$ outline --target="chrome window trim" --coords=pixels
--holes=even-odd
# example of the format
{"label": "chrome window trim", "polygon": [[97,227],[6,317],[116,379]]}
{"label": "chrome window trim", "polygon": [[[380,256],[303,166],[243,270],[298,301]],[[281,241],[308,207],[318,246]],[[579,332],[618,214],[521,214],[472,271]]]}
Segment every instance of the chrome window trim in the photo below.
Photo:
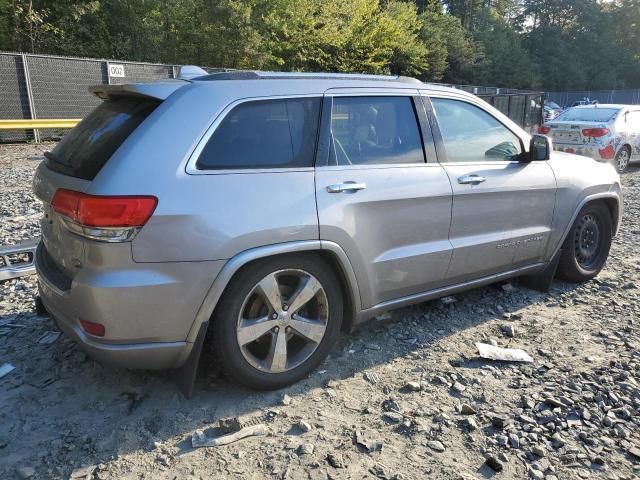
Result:
{"label": "chrome window trim", "polygon": [[197,161],[203,150],[214,132],[231,111],[237,106],[247,102],[303,98],[318,98],[321,102],[324,94],[318,93],[316,94],[300,94],[269,96],[249,97],[238,99],[228,104],[212,122],[198,142],[196,146],[189,156],[186,164],[185,171],[188,175],[210,175],[243,174],[275,173],[294,172],[306,172],[314,170],[313,166],[309,167],[281,167],[253,169],[197,169]]}
{"label": "chrome window trim", "polygon": [[392,164],[371,164],[349,165],[335,165],[331,166],[325,165],[316,167],[316,170],[329,171],[343,171],[366,170],[380,169],[403,168],[412,168],[435,167],[439,168],[441,166],[436,163],[431,163],[425,162],[423,163],[414,163]]}

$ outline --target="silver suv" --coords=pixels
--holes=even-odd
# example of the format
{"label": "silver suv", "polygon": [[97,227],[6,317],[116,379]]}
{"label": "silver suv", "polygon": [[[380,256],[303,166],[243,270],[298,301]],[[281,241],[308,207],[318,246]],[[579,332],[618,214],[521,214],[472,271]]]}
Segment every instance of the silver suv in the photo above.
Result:
{"label": "silver suv", "polygon": [[230,72],[171,82],[98,86],[91,91],[104,101],[57,145],[38,168],[34,181],[35,193],[45,206],[41,242],[36,257],[42,301],[58,325],[95,359],[120,366],[150,369],[179,368],[190,383],[203,348],[216,355],[228,377],[255,389],[278,388],[307,376],[327,355],[340,332],[385,311],[513,277],[523,277],[533,285],[546,286],[557,271],[571,281],[586,281],[601,271],[620,222],[622,203],[619,177],[612,166],[583,157],[552,151],[551,141],[542,136],[531,137],[507,117],[469,93],[399,77],[351,75]]}

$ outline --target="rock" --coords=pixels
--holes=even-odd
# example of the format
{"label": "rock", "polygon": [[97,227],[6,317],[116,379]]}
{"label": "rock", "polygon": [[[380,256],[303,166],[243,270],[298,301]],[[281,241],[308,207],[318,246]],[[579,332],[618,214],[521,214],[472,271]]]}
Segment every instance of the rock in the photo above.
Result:
{"label": "rock", "polygon": [[383,444],[382,440],[376,439],[371,439],[367,437],[360,430],[355,432],[356,439],[356,443],[366,449],[369,454],[376,451],[381,451],[383,448]]}
{"label": "rock", "polygon": [[566,442],[562,436],[557,432],[552,435],[551,440],[555,448],[559,448],[563,447],[566,443]]}
{"label": "rock", "polygon": [[560,407],[564,408],[568,406],[563,403],[563,402],[553,397],[549,397],[544,400],[545,403],[553,408]]}
{"label": "rock", "polygon": [[403,415],[399,413],[389,411],[391,412],[386,412],[383,414],[383,418],[393,423],[401,423],[403,420]]}
{"label": "rock", "polygon": [[505,415],[500,414],[496,414],[491,417],[491,422],[493,426],[499,429],[504,429],[510,422],[509,417]]}
{"label": "rock", "polygon": [[496,457],[492,455],[489,455],[486,459],[485,463],[488,467],[497,472],[501,472],[503,470],[504,466],[502,462]]}
{"label": "rock", "polygon": [[466,386],[456,381],[451,388],[455,391],[459,393],[463,393],[466,389]]}
{"label": "rock", "polygon": [[529,416],[525,415],[519,415],[517,418],[519,421],[526,424],[535,425],[537,424],[536,420]]}
{"label": "rock", "polygon": [[511,324],[503,324],[505,325],[501,325],[500,329],[506,336],[511,338],[515,337],[515,326]]}
{"label": "rock", "polygon": [[510,444],[512,448],[516,449],[520,448],[520,440],[518,436],[512,433],[508,435],[509,443]]}
{"label": "rock", "polygon": [[16,469],[18,476],[22,479],[28,479],[34,476],[35,474],[35,468],[31,467],[20,467]]}
{"label": "rock", "polygon": [[365,349],[377,351],[381,351],[381,347],[379,345],[371,343],[366,343],[365,345]]}
{"label": "rock", "polygon": [[528,471],[528,475],[530,479],[535,480],[544,480],[545,476],[544,473],[539,470],[534,469],[529,467]]}
{"label": "rock", "polygon": [[474,406],[467,404],[462,404],[460,408],[460,413],[464,415],[474,415],[478,412]]}
{"label": "rock", "polygon": [[297,423],[297,427],[304,432],[308,432],[312,430],[312,426],[307,422],[305,421],[301,421]]}
{"label": "rock", "polygon": [[496,438],[497,443],[501,446],[505,446],[507,445],[509,440],[507,436],[505,435],[497,435]]}
{"label": "rock", "polygon": [[468,429],[472,431],[477,430],[478,426],[478,424],[474,418],[472,417],[470,417],[465,419],[464,424]]}
{"label": "rock", "polygon": [[291,404],[292,400],[290,396],[286,394],[284,394],[281,401],[282,405],[287,406],[288,406]]}
{"label": "rock", "polygon": [[630,455],[636,459],[640,460],[640,448],[636,447],[632,447],[627,450],[627,451]]}
{"label": "rock", "polygon": [[544,457],[546,456],[546,452],[544,448],[538,445],[534,445],[531,449],[532,453],[537,456],[540,457]]}
{"label": "rock", "polygon": [[431,440],[427,442],[427,446],[433,450],[437,452],[444,452],[445,448],[443,444],[439,441],[435,440]]}
{"label": "rock", "polygon": [[89,466],[77,468],[72,471],[69,478],[71,480],[92,480],[94,472],[97,466],[93,465]]}
{"label": "rock", "polygon": [[421,390],[421,386],[420,383],[411,381],[413,382],[408,382],[405,386],[405,390],[412,392],[417,392]]}
{"label": "rock", "polygon": [[332,452],[327,455],[327,460],[330,465],[335,468],[345,468],[345,465],[344,458],[340,455]]}
{"label": "rock", "polygon": [[313,454],[315,448],[313,444],[309,443],[305,443],[305,444],[300,445],[298,449],[297,448],[297,453],[300,455],[308,455]]}

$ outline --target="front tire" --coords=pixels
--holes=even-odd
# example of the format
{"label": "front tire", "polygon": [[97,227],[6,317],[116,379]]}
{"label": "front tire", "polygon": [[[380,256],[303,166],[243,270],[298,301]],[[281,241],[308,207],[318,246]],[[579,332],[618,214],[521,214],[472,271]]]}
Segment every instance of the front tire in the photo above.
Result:
{"label": "front tire", "polygon": [[214,313],[209,345],[220,362],[225,376],[231,380],[253,389],[266,390],[277,389],[296,382],[305,377],[318,366],[327,355],[339,334],[343,311],[343,301],[338,280],[326,263],[316,258],[305,255],[287,255],[253,263],[240,271],[228,285]]}
{"label": "front tire", "polygon": [[611,215],[607,207],[602,203],[593,203],[585,205],[578,215],[563,245],[558,268],[558,276],[566,280],[579,283],[585,282],[597,276],[606,263],[611,244],[613,228]]}

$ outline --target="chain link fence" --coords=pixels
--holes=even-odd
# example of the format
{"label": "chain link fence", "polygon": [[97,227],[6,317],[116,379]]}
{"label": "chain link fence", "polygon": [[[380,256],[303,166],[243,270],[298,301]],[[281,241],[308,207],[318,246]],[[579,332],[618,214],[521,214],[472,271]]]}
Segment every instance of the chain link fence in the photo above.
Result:
{"label": "chain link fence", "polygon": [[[151,81],[177,77],[180,66],[174,65],[82,58],[0,52],[0,119],[51,119],[82,118],[98,105],[100,100],[89,94],[87,90],[91,86],[102,84],[115,84]],[[0,130],[0,142],[19,142],[33,140],[54,140],[60,138],[64,131],[45,130],[5,131]],[[207,68],[209,72],[220,71],[224,69]]]}
{"label": "chain link fence", "polygon": [[613,104],[636,105],[640,105],[640,89],[620,89],[618,90],[598,90],[551,92],[546,92],[546,100],[555,102],[562,107],[571,107],[574,102],[578,102],[587,99],[603,104]]}

